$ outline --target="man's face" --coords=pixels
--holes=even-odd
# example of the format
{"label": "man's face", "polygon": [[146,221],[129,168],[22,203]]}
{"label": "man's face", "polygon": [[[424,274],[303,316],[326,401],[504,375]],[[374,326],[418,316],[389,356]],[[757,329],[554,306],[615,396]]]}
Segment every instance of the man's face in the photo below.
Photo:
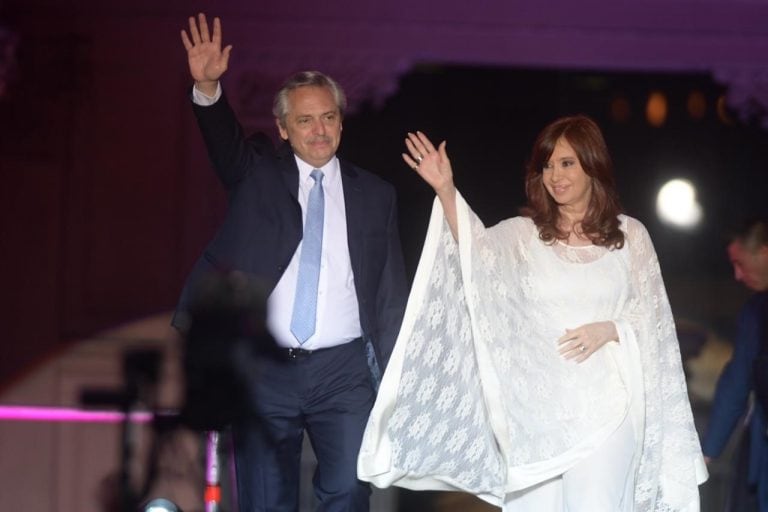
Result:
{"label": "man's face", "polygon": [[342,127],[341,114],[330,90],[326,87],[312,86],[301,86],[288,93],[288,110],[283,126],[278,119],[277,124],[282,140],[288,140],[297,156],[315,168],[323,167],[335,154],[340,143]]}
{"label": "man's face", "polygon": [[734,278],[743,283],[749,288],[755,291],[763,291],[768,290],[768,246],[763,245],[754,250],[750,251],[739,241],[734,241],[728,247],[728,254],[734,269]]}

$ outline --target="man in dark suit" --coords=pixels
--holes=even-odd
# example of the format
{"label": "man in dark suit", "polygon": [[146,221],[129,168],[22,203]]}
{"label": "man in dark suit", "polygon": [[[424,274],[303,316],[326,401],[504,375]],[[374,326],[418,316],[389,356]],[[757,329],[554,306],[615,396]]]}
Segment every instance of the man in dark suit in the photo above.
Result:
{"label": "man in dark suit", "polygon": [[762,338],[766,327],[768,307],[768,222],[760,219],[749,222],[735,234],[728,248],[728,254],[733,266],[735,279],[757,293],[751,296],[739,313],[733,354],[718,382],[706,434],[703,439],[702,448],[707,462],[721,454],[741,418],[747,415],[749,431],[745,433],[737,458],[726,510],[734,512],[768,511],[768,445],[766,412],[758,400],[749,410],[749,398],[755,384],[754,365],[761,351]]}
{"label": "man in dark suit", "polygon": [[374,175],[336,157],[346,99],[335,81],[318,72],[303,72],[290,77],[275,98],[273,113],[284,145],[275,150],[265,136],[246,138],[223,94],[218,80],[226,70],[232,46],[222,47],[221,23],[216,17],[211,34],[204,14],[189,20],[189,34],[181,30],[192,76],[194,109],[214,167],[228,193],[229,203],[226,218],[192,271],[183,292],[176,317],[181,321],[197,282],[208,272],[236,270],[261,279],[269,289],[267,325],[275,343],[260,347],[248,374],[253,413],[249,421],[233,424],[240,511],[298,510],[300,455],[305,430],[319,462],[313,481],[320,511],[368,511],[370,488],[356,479],[356,459],[367,419],[375,394],[370,362],[377,362],[381,371],[390,356],[405,307],[407,289],[398,231],[395,193],[391,186]]}

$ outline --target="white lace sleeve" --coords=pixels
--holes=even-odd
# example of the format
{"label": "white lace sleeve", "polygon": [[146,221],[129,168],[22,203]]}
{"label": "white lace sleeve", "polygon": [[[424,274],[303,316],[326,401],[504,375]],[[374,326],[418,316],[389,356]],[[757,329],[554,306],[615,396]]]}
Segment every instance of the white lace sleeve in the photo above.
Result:
{"label": "white lace sleeve", "polygon": [[673,318],[654,248],[645,227],[638,221],[629,217],[622,217],[627,236],[631,281],[630,295],[621,317],[616,323],[622,340],[636,343],[637,354],[641,362],[644,422],[641,457],[637,476],[635,500],[637,512],[699,510],[698,487],[708,476],[701,452],[699,440],[693,421]]}
{"label": "white lace sleeve", "polygon": [[481,387],[459,263],[458,248],[446,224],[439,201],[435,201],[430,224],[401,329],[366,429],[358,460],[358,477],[381,487],[395,485],[413,489],[464,490],[498,505],[503,494],[504,474],[503,464],[492,433]]}

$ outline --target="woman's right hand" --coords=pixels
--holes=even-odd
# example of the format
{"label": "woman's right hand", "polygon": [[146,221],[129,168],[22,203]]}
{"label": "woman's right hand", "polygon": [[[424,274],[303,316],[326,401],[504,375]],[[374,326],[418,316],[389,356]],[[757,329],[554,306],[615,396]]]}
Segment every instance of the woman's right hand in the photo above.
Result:
{"label": "woman's right hand", "polygon": [[424,179],[434,190],[443,206],[444,214],[454,239],[458,241],[458,229],[456,203],[456,189],[453,182],[451,165],[446,152],[446,144],[444,140],[436,150],[427,137],[421,132],[409,133],[405,141],[408,152],[402,154],[404,161]]}
{"label": "woman's right hand", "polygon": [[414,170],[434,189],[438,196],[451,195],[455,192],[450,161],[446,152],[446,141],[442,141],[437,150],[426,136],[421,131],[414,133],[408,133],[405,142],[408,152],[402,154],[404,161]]}

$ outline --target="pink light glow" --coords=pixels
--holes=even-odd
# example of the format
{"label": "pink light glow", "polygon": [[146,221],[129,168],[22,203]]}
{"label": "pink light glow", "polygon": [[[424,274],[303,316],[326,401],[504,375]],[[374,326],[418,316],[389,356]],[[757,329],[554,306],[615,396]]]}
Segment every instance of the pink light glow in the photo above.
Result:
{"label": "pink light glow", "polygon": [[[123,421],[125,417],[124,413],[109,411],[89,411],[71,408],[19,406],[0,406],[0,420],[19,421],[54,422],[80,422],[103,423],[118,423]],[[129,415],[131,422],[142,423],[152,422],[152,412],[134,412]]]}

